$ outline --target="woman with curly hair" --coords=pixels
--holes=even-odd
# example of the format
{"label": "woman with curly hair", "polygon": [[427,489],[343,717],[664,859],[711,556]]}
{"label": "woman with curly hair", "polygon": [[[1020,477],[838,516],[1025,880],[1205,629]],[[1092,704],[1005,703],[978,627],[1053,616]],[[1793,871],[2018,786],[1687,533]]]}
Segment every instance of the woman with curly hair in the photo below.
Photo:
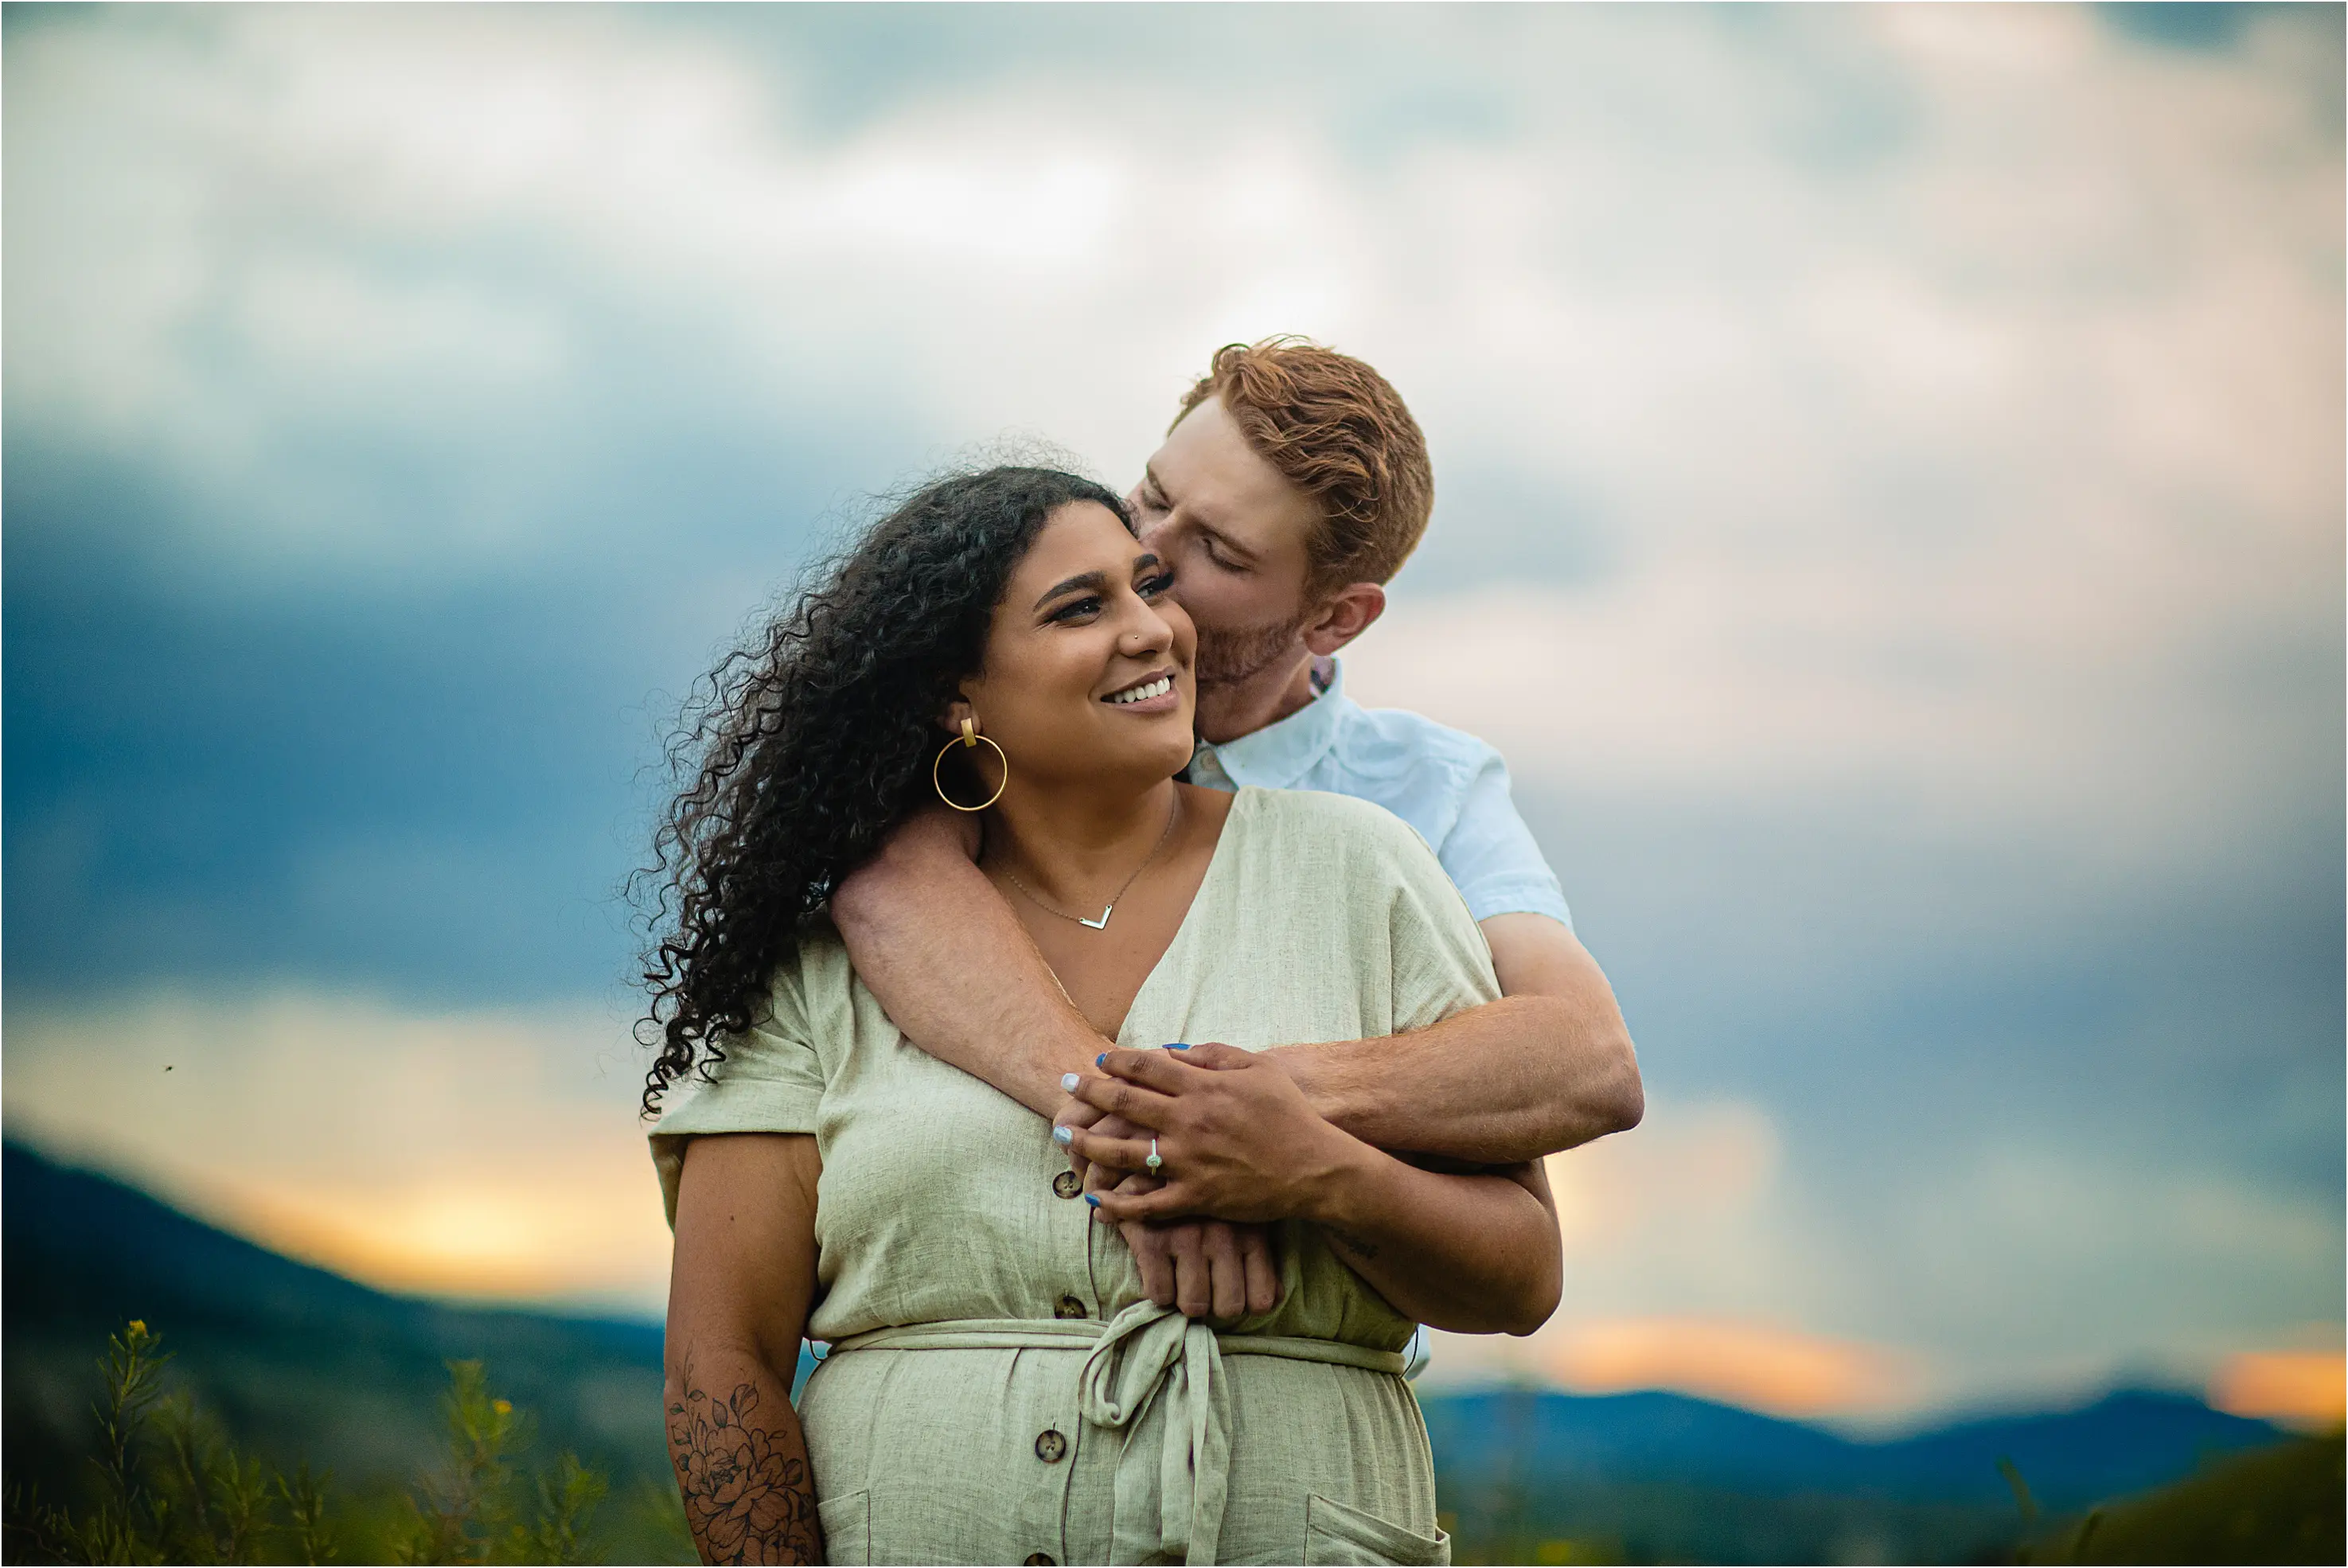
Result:
{"label": "woman with curly hair", "polygon": [[[659,1050],[644,1095],[675,1239],[664,1402],[680,1487],[698,1546],[709,1562],[1444,1562],[1426,1439],[1400,1356],[1418,1322],[1465,1332],[1530,1332],[1556,1305],[1559,1235],[1537,1171],[1437,1174],[1367,1148],[1317,1116],[1282,1072],[1237,1046],[1359,1037],[1420,1027],[1498,995],[1483,940],[1430,851],[1398,819],[1355,799],[1298,791],[1218,793],[1177,781],[1191,753],[1194,634],[1112,491],[1050,469],[1004,468],[931,484],[871,530],[814,592],[724,665],[698,727],[699,771],[669,811],[658,842],[674,917],[649,965]],[[1154,1304],[1115,1227],[1104,1223],[1043,1119],[908,1042],[861,985],[823,913],[829,892],[934,792],[981,823],[980,865],[1012,900],[1074,1003],[1120,1047],[1103,1062],[1137,1085],[1200,1071],[1243,1074],[1256,1131],[1239,1221],[1276,1222],[1278,1257],[1216,1321]],[[788,1396],[803,1336],[830,1345],[795,1411]]]}

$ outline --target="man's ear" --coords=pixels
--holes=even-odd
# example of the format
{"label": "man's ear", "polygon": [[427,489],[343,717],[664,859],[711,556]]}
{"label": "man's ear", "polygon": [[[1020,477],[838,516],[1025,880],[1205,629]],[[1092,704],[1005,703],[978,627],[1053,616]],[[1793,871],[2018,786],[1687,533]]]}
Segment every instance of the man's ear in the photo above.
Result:
{"label": "man's ear", "polygon": [[1382,585],[1365,582],[1347,585],[1325,602],[1303,628],[1303,641],[1316,656],[1332,655],[1357,637],[1381,616],[1387,602]]}

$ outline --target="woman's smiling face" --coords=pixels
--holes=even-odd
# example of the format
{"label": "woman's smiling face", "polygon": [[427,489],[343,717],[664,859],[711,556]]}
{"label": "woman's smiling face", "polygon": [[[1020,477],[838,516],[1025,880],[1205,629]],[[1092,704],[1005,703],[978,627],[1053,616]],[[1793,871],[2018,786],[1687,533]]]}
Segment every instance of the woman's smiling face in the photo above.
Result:
{"label": "woman's smiling face", "polygon": [[1167,593],[1171,573],[1107,508],[1086,500],[1062,506],[1047,519],[1014,571],[993,617],[981,671],[964,681],[947,718],[951,729],[968,713],[1011,759],[1013,784],[1129,779],[1138,790],[1174,775],[1192,755],[1194,628]]}

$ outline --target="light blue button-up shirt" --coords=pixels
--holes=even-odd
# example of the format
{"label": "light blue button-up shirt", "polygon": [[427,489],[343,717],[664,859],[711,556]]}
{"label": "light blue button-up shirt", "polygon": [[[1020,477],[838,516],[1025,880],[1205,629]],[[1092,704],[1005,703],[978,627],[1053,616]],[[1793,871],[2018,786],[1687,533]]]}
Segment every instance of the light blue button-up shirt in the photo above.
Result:
{"label": "light blue button-up shirt", "polygon": [[1435,851],[1478,922],[1506,913],[1535,913],[1571,924],[1561,886],[1512,803],[1506,765],[1498,752],[1484,741],[1403,709],[1365,710],[1344,694],[1342,668],[1331,661],[1334,672],[1323,693],[1298,712],[1228,744],[1199,743],[1188,777],[1195,784],[1233,791],[1241,786],[1315,789],[1349,795],[1380,804],[1416,830]]}

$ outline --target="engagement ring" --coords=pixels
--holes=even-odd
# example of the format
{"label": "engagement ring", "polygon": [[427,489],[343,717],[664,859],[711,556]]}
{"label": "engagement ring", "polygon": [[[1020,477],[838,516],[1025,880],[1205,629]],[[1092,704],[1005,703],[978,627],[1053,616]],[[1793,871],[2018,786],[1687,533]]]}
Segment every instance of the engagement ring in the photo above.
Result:
{"label": "engagement ring", "polygon": [[1158,1140],[1154,1136],[1150,1141],[1150,1151],[1145,1161],[1148,1171],[1154,1176],[1159,1171],[1162,1162],[1158,1149]]}

